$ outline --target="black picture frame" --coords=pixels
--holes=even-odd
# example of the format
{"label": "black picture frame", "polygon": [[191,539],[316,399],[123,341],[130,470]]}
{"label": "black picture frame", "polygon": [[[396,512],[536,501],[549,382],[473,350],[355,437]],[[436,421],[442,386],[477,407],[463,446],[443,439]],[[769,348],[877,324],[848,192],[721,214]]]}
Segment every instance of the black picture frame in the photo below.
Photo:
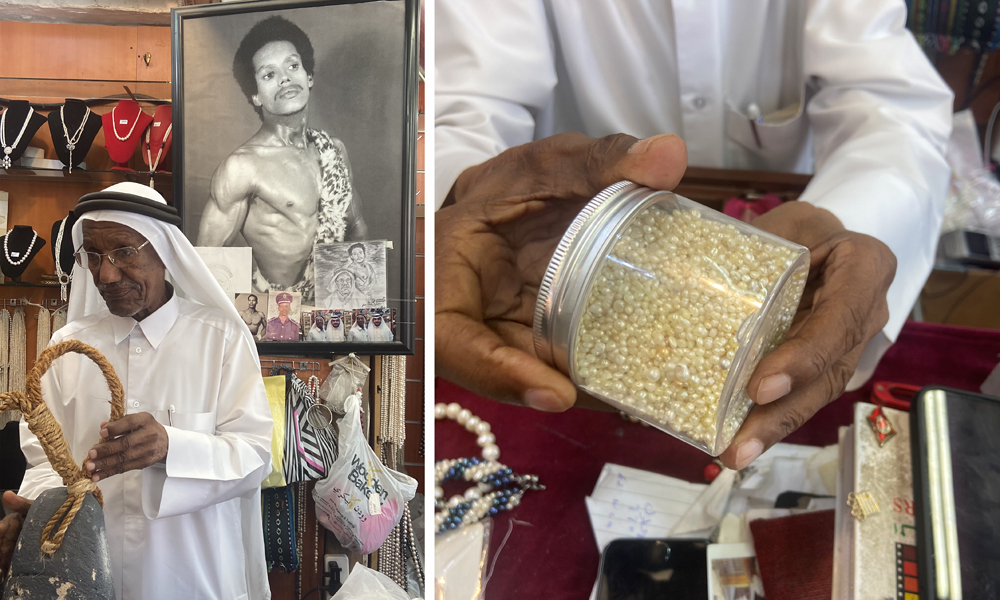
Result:
{"label": "black picture frame", "polygon": [[[387,252],[387,307],[396,309],[396,339],[392,342],[257,342],[260,355],[283,356],[323,356],[348,354],[375,355],[413,354],[415,349],[416,197],[416,152],[418,113],[419,0],[265,0],[193,6],[171,9],[173,118],[173,202],[183,218],[182,230],[195,244],[200,214],[197,203],[205,196],[191,192],[197,174],[185,169],[188,161],[197,161],[203,147],[192,102],[185,102],[185,45],[185,38],[199,28],[203,37],[216,26],[225,32],[226,20],[258,21],[275,14],[294,20],[299,10],[300,26],[309,33],[308,27],[316,28],[316,9],[331,11],[348,6],[359,7],[357,14],[383,6],[403,6],[402,26],[394,19],[364,20],[362,29],[383,28],[382,39],[396,39],[388,28],[398,29],[400,42],[399,64],[394,78],[366,70],[364,55],[358,68],[367,83],[377,79],[392,93],[401,92],[398,119],[401,127],[387,120],[402,133],[385,141],[386,136],[370,136],[397,146],[399,159],[396,176],[377,165],[369,168],[367,180],[386,180],[389,188],[398,190],[394,195],[358,189],[363,208],[366,199],[377,198],[380,205],[366,208],[364,212],[370,239],[387,239],[393,243],[393,252]],[[218,61],[214,68],[232,64],[234,52],[216,54],[201,52],[190,54],[191,60]],[[310,35],[314,47],[319,39],[327,51],[347,42],[336,40],[328,31],[320,30],[322,35]],[[357,174],[367,167],[352,156],[350,160],[357,190],[362,177]],[[351,86],[353,82],[338,80],[336,86]],[[237,104],[235,112],[246,112],[247,106]],[[246,128],[248,123],[234,120],[237,127]],[[397,205],[398,220],[390,218]],[[344,143],[350,154],[351,144],[345,138]],[[317,51],[317,75],[321,58]],[[233,86],[234,81],[218,83]],[[379,158],[387,153],[373,153]],[[338,115],[341,120],[350,118]]]}

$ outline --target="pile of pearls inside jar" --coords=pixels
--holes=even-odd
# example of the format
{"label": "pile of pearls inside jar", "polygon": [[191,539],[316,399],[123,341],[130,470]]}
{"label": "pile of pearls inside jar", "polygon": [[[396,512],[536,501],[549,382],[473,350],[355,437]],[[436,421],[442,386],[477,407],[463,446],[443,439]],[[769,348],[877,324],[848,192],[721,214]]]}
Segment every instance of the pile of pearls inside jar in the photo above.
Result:
{"label": "pile of pearls inside jar", "polygon": [[[808,250],[667,192],[652,192],[636,200],[637,185],[629,184],[622,203],[631,208],[588,266],[589,287],[571,298],[573,325],[565,343],[566,369],[576,385],[620,409],[716,455],[724,451],[752,405],[745,386],[761,358],[782,342],[794,317],[808,273]],[[570,244],[586,242],[586,221],[602,210],[616,210],[614,194],[595,208],[563,238],[564,256],[552,260],[576,260],[575,269],[581,264]],[[553,292],[561,274],[549,264],[553,279],[547,292],[543,331],[539,331],[539,316],[536,311],[536,350],[555,318]],[[603,227],[616,220],[604,218]]]}

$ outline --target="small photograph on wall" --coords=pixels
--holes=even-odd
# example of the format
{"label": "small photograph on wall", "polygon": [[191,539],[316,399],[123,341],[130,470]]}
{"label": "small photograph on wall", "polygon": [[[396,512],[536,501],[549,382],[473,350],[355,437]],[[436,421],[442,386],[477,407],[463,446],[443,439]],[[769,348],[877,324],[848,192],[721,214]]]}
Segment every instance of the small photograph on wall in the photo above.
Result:
{"label": "small photograph on wall", "polygon": [[235,304],[238,312],[245,323],[256,340],[260,341],[265,339],[267,320],[268,293],[243,293],[235,295]]}
{"label": "small photograph on wall", "polygon": [[395,311],[388,309],[360,309],[354,311],[355,328],[360,327],[364,332],[363,336],[359,334],[351,341],[378,342],[388,342],[393,341],[395,334]]}
{"label": "small photograph on wall", "polygon": [[367,309],[356,309],[351,311],[344,311],[344,315],[348,315],[351,322],[348,333],[348,341],[353,342],[369,342],[368,331]]}
{"label": "small photograph on wall", "polygon": [[328,342],[346,342],[349,326],[344,320],[343,311],[335,310],[316,310],[309,314],[310,325],[303,341]]}
{"label": "small photograph on wall", "polygon": [[274,341],[299,341],[300,325],[296,319],[300,318],[302,298],[300,293],[292,292],[279,292],[268,295],[268,309],[267,313],[268,317],[265,336],[265,340]]}
{"label": "small photograph on wall", "polygon": [[386,306],[386,244],[385,240],[317,245],[314,252],[317,305],[325,308],[346,310],[365,308],[382,308]]}

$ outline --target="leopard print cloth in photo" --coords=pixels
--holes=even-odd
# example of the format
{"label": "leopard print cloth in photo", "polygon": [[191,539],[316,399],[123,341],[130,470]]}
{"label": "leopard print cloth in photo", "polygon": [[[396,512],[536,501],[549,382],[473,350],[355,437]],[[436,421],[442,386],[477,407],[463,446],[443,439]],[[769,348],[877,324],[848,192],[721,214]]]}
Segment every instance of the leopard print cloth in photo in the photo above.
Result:
{"label": "leopard print cloth in photo", "polygon": [[320,155],[320,169],[321,173],[319,209],[318,214],[318,227],[314,244],[328,244],[343,241],[345,237],[347,214],[352,197],[352,182],[345,158],[345,150],[342,143],[320,130],[307,129],[307,138],[317,149]]}

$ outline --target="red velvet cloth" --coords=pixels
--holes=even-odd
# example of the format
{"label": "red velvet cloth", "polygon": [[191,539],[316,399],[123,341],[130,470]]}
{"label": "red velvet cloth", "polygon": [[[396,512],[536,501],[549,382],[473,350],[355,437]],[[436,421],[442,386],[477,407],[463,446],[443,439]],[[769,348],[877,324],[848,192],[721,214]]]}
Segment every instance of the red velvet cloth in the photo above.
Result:
{"label": "red velvet cloth", "polygon": [[[528,492],[518,508],[497,518],[492,552],[506,533],[509,519],[528,522],[532,526],[516,526],[497,560],[494,574],[485,591],[488,599],[531,597],[548,598],[587,598],[597,577],[600,556],[583,499],[592,491],[603,464],[612,462],[700,483],[703,469],[712,460],[708,455],[657,430],[622,420],[617,414],[583,410],[551,414],[489,401],[440,379],[436,384],[436,402],[457,402],[491,424],[502,452],[500,460],[518,473],[537,473],[547,490]],[[785,442],[824,446],[837,442],[837,427],[851,423],[853,402],[869,399],[872,382],[880,380],[919,385],[935,384],[976,391],[1000,358],[1000,331],[974,329],[908,322],[868,384],[828,405]],[[435,436],[435,455],[438,459],[477,455],[474,437],[452,421],[438,421]],[[445,487],[446,496],[461,490],[461,486]]]}
{"label": "red velvet cloth", "polygon": [[767,600],[829,600],[832,595],[833,557],[835,525],[835,510],[825,510],[772,519],[753,520],[750,524],[757,561]]}

